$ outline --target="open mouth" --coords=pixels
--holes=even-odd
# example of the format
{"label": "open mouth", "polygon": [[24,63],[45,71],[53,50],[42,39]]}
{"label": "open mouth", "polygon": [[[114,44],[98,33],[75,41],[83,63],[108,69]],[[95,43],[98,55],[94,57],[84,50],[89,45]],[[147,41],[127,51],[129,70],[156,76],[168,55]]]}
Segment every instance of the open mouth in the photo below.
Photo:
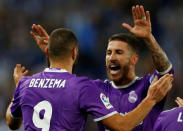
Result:
{"label": "open mouth", "polygon": [[109,65],[110,70],[118,70],[122,67],[119,66],[114,65],[110,66]]}
{"label": "open mouth", "polygon": [[121,67],[118,65],[112,65],[110,66],[109,67],[111,76],[112,75],[117,75],[120,71]]}

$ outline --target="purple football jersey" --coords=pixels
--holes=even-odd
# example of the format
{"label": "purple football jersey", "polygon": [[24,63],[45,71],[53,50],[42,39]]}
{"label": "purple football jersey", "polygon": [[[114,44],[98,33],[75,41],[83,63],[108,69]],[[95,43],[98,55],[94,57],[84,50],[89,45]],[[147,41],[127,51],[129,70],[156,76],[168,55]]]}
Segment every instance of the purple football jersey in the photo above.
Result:
{"label": "purple football jersey", "polygon": [[179,107],[181,108],[174,108],[174,109],[162,112],[157,119],[156,123],[155,123],[153,131],[183,131],[183,107]]}
{"label": "purple football jersey", "polygon": [[[104,90],[105,90],[110,93],[109,94],[110,102],[118,112],[122,115],[123,115],[131,111],[137,107],[146,96],[147,94],[148,89],[156,74],[159,78],[162,76],[167,73],[171,73],[172,74],[174,72],[172,68],[172,66],[171,66],[164,72],[159,72],[155,71],[153,74],[148,74],[141,78],[137,77],[130,83],[128,85],[120,86],[117,87],[113,82],[105,81],[106,85]],[[165,99],[162,100],[162,101],[155,105],[151,111],[148,115],[138,126],[133,129],[133,131],[152,131],[153,129],[154,124],[156,120],[159,115],[163,110]],[[97,123],[98,125],[99,131],[104,131],[109,130],[99,122]],[[102,87],[102,82],[98,80],[95,80],[96,84],[100,86],[101,85]]]}
{"label": "purple football jersey", "polygon": [[99,121],[104,119],[116,113],[117,113],[113,107],[109,102],[108,93],[98,88],[94,81],[86,77],[78,77],[69,73],[65,70],[53,68],[46,68],[43,72],[36,74],[31,77],[26,77],[22,78],[15,92],[14,97],[13,104],[11,107],[11,115],[16,118],[17,117],[23,117],[24,127],[26,131],[34,131],[32,130],[41,131],[82,131],[86,121],[87,115],[89,113],[92,115],[95,121]]}

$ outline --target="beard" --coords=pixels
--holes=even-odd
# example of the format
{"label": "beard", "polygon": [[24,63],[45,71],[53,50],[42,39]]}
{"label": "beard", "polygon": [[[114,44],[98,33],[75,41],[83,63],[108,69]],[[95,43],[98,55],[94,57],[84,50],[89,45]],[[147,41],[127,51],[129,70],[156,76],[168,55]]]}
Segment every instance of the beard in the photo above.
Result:
{"label": "beard", "polygon": [[122,84],[124,81],[128,81],[128,76],[130,68],[129,65],[125,65],[121,68],[122,72],[119,78],[112,81],[116,84],[114,85],[118,85],[117,86]]}
{"label": "beard", "polygon": [[126,64],[122,66],[121,65],[120,72],[120,73],[118,77],[117,78],[113,78],[110,73],[110,69],[108,67],[107,71],[109,79],[115,83],[115,85],[118,85],[116,86],[120,85],[125,82],[129,80],[128,75],[130,71],[130,62]]}

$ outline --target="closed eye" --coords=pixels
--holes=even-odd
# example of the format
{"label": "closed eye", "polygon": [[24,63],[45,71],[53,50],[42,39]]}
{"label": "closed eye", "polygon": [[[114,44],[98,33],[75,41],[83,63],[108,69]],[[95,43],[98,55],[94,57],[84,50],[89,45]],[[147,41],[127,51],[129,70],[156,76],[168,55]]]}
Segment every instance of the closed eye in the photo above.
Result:
{"label": "closed eye", "polygon": [[107,50],[106,53],[106,55],[110,55],[112,53],[111,50]]}
{"label": "closed eye", "polygon": [[125,52],[122,50],[116,50],[116,53],[119,54],[123,54]]}

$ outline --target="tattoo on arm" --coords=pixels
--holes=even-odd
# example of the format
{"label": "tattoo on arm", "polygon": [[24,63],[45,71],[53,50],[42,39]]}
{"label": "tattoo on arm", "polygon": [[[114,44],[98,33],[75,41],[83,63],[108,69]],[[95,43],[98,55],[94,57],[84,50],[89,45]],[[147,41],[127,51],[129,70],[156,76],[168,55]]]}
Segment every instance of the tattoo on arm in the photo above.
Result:
{"label": "tattoo on arm", "polygon": [[153,61],[154,64],[156,69],[160,72],[166,71],[169,67],[171,65],[170,61],[169,61],[167,56],[166,54],[159,45],[153,36],[152,35],[151,40],[147,41],[149,42],[145,41],[147,46],[151,52]]}
{"label": "tattoo on arm", "polygon": [[170,65],[170,61],[169,61],[167,56],[166,55],[163,50],[160,51],[156,53],[153,53],[152,56],[153,62],[155,66],[155,67],[159,72],[163,72],[163,71],[167,70]]}

